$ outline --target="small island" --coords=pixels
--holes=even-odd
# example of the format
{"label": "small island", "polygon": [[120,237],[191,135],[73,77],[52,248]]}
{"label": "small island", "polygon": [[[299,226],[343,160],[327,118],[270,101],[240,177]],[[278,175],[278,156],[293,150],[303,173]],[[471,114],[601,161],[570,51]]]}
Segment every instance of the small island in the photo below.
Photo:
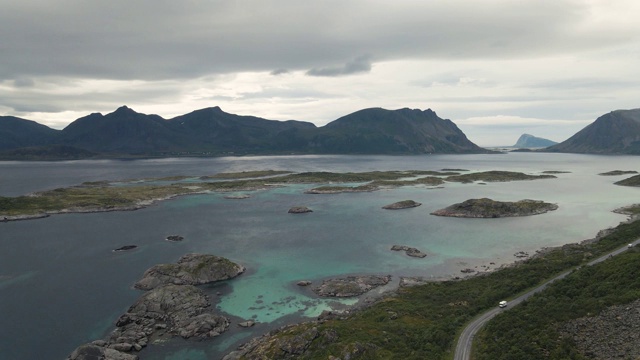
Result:
{"label": "small island", "polygon": [[629,178],[615,182],[614,185],[629,186],[636,187],[640,186],[640,175],[636,175]]}
{"label": "small island", "polygon": [[386,205],[382,207],[383,209],[392,210],[404,209],[416,207],[417,207],[423,204],[414,201],[412,200],[404,200],[392,204]]}
{"label": "small island", "polygon": [[495,171],[489,171],[457,175],[447,177],[446,180],[452,182],[471,183],[475,181],[492,182],[498,182],[517,181],[530,180],[545,179],[558,178],[555,176],[550,174],[536,175],[530,175],[519,172],[505,171]]}
{"label": "small island", "polygon": [[603,176],[617,176],[621,175],[638,174],[638,172],[636,171],[632,171],[616,170],[597,174]]}
{"label": "small island", "polygon": [[178,235],[169,235],[171,236],[167,236],[165,240],[172,242],[180,242],[185,239],[183,238],[185,237]]}
{"label": "small island", "polygon": [[168,284],[185,285],[197,285],[230,279],[242,274],[246,269],[242,266],[237,264],[223,257],[213,255],[201,254],[188,254],[181,257],[176,264],[159,264],[152,267],[145,272],[142,279],[135,283],[134,287],[143,290],[150,290],[160,286]]}
{"label": "small island", "polygon": [[132,250],[137,248],[137,245],[127,245],[123,246],[113,250],[113,252],[119,252]]}
{"label": "small island", "polygon": [[403,245],[393,245],[391,248],[392,251],[404,251],[407,255],[412,257],[423,258],[427,256],[427,255],[416,248]]}
{"label": "small island", "polygon": [[295,207],[291,207],[288,211],[288,213],[297,214],[308,213],[313,212],[312,210],[307,207],[303,206],[293,206]]}
{"label": "small island", "polygon": [[558,209],[557,204],[546,203],[542,201],[525,199],[515,202],[508,202],[496,201],[485,197],[480,199],[470,199],[460,203],[454,204],[446,208],[435,211],[431,213],[433,215],[451,217],[478,218],[495,218],[508,217],[527,216],[541,214]]}

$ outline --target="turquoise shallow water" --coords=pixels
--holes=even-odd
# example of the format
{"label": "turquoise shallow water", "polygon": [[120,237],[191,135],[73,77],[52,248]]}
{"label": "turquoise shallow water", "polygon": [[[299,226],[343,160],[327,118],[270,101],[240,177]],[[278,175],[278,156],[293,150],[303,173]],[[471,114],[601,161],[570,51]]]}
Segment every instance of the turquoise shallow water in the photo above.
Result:
{"label": "turquoise shallow water", "polygon": [[[302,171],[352,171],[460,168],[472,170],[510,170],[538,174],[546,170],[568,170],[556,179],[520,182],[479,184],[444,184],[444,188],[410,187],[366,193],[319,195],[303,194],[314,185],[297,185],[252,192],[249,199],[230,200],[217,193],[182,197],[134,212],[56,215],[46,219],[0,224],[0,312],[5,326],[0,327],[0,359],[64,358],[79,344],[106,335],[113,327],[113,322],[141,293],[130,287],[152,264],[175,261],[187,252],[204,252],[225,256],[246,266],[249,271],[240,277],[209,289],[216,307],[237,319],[254,319],[261,323],[251,330],[234,330],[210,342],[197,343],[177,341],[143,350],[141,359],[186,359],[215,358],[237,342],[276,325],[319,314],[323,309],[339,305],[333,300],[318,299],[307,289],[294,285],[299,280],[318,282],[327,277],[350,274],[418,275],[436,279],[459,276],[461,268],[489,266],[493,268],[515,260],[513,254],[590,238],[603,228],[615,225],[626,218],[610,211],[638,201],[640,189],[616,186],[612,183],[625,177],[598,177],[601,171],[640,169],[640,158],[550,154],[391,157],[385,156],[323,156],[274,157],[42,163],[0,162],[0,195],[10,195],[104,179],[112,180],[180,175],[207,175],[219,172],[267,169]],[[557,203],[559,210],[533,217],[494,219],[457,219],[431,216],[430,212],[467,199],[483,197],[511,201],[527,198]],[[389,250],[392,244],[415,246],[429,255],[418,260]],[[382,206],[407,198],[423,203],[420,207],[396,211],[382,210]],[[314,210],[308,214],[287,214],[289,207],[305,205]],[[140,248],[127,253],[112,253],[111,249],[134,243]],[[186,237],[180,244],[163,241],[171,233]],[[39,346],[32,346],[37,337]]]}

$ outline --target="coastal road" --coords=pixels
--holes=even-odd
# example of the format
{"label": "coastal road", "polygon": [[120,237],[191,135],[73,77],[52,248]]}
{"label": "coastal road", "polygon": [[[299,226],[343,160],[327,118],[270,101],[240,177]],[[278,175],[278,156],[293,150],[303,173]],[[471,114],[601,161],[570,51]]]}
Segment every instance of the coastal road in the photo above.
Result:
{"label": "coastal road", "polygon": [[[472,341],[478,330],[499,313],[519,304],[533,295],[544,290],[550,284],[555,281],[564,278],[574,270],[570,270],[563,273],[510,301],[506,308],[502,308],[496,307],[484,313],[472,321],[462,332],[458,340],[455,351],[454,360],[470,360],[471,356]],[[623,247],[619,248],[596,259],[590,262],[585,266],[590,266],[603,261],[611,257],[628,250],[628,244]],[[640,245],[640,238],[631,243],[634,247]]]}

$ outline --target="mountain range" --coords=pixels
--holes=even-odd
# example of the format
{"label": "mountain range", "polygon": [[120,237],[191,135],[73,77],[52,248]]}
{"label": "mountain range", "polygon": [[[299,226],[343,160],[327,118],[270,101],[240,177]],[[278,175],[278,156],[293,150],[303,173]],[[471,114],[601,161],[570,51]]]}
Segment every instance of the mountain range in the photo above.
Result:
{"label": "mountain range", "polygon": [[243,116],[227,113],[216,107],[202,109],[169,119],[158,116],[139,113],[123,105],[115,111],[106,115],[94,113],[75,120],[62,130],[55,130],[32,121],[9,116],[0,116],[0,158],[26,159],[33,158],[139,157],[150,156],[201,156],[259,154],[415,154],[438,153],[486,153],[491,152],[470,142],[464,133],[450,120],[441,119],[433,110],[404,109],[390,110],[379,108],[364,109],[342,117],[322,127],[303,121],[275,121],[252,116]]}
{"label": "mountain range", "polygon": [[[380,108],[363,109],[342,117],[321,127],[302,121],[276,121],[253,116],[244,116],[227,113],[216,107],[202,109],[169,119],[140,113],[123,106],[108,114],[94,113],[75,120],[62,130],[55,130],[33,121],[10,116],[0,116],[0,159],[29,159],[38,160],[98,158],[191,156],[307,154],[371,154],[488,153],[492,152],[473,144],[452,121],[440,118],[433,110],[408,109],[388,110]],[[551,146],[539,141],[550,141],[523,134],[514,147],[547,147],[537,151],[602,154],[640,154],[640,109],[617,110],[601,116],[567,140]]]}

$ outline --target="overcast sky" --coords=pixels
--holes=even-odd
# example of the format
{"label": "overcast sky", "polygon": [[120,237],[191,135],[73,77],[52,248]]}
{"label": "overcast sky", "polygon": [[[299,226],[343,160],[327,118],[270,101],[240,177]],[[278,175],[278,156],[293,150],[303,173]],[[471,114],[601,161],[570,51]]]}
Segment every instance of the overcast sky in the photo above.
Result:
{"label": "overcast sky", "polygon": [[432,109],[441,117],[453,120],[478,146],[512,145],[523,132],[561,142],[609,110],[640,108],[640,2],[635,0],[599,1],[540,0],[320,1],[104,0],[0,0],[0,115],[11,115],[37,121],[59,130],[77,118],[93,112],[108,113],[125,104],[137,111],[169,118],[206,107],[219,106],[227,112],[279,120],[305,120],[321,126],[341,116],[367,107]]}

